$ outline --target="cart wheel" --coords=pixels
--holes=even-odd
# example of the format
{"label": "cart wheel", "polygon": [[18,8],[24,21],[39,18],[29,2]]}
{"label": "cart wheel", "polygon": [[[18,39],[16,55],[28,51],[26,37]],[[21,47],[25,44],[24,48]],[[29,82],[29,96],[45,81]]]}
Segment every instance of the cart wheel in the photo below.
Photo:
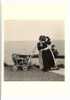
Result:
{"label": "cart wheel", "polygon": [[17,71],[18,68],[15,66],[13,66],[13,71]]}
{"label": "cart wheel", "polygon": [[27,67],[22,67],[23,71],[27,71]]}

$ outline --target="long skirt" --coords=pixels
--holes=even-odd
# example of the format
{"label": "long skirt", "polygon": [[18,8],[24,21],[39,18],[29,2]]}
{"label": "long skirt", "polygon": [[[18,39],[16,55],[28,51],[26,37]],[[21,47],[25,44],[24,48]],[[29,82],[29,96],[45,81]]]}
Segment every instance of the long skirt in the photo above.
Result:
{"label": "long skirt", "polygon": [[44,66],[43,70],[45,71],[52,67],[55,67],[55,61],[54,56],[51,50],[49,49],[45,50],[43,50],[42,53],[43,65]]}
{"label": "long skirt", "polygon": [[39,61],[40,69],[43,69],[43,62],[42,55],[42,51],[39,51]]}

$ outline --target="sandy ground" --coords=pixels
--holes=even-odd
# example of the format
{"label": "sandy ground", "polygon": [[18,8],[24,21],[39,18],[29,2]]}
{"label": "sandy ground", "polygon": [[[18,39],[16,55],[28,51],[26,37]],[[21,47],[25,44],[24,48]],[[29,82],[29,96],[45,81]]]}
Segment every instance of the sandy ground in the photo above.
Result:
{"label": "sandy ground", "polygon": [[[18,70],[15,72],[10,69],[12,68],[6,67],[5,66],[5,70],[4,77],[5,81],[64,81],[64,70],[65,69],[61,69],[57,71],[57,70],[46,72],[40,71],[42,70],[34,70],[26,71]],[[62,72],[63,74],[61,74]]]}
{"label": "sandy ground", "polygon": [[[11,69],[11,67],[5,67],[4,72],[4,80],[7,81],[64,81],[64,69],[57,70],[53,70],[48,72],[44,72],[40,70],[36,69],[28,71],[25,71],[19,70],[15,72],[14,73]],[[64,64],[64,59],[56,59],[56,65],[60,64]],[[36,64],[39,65],[39,60],[37,59],[32,59],[32,64]]]}
{"label": "sandy ground", "polygon": [[49,71],[57,74],[64,75],[65,73],[65,72],[63,68],[59,69],[61,70],[55,70]]}

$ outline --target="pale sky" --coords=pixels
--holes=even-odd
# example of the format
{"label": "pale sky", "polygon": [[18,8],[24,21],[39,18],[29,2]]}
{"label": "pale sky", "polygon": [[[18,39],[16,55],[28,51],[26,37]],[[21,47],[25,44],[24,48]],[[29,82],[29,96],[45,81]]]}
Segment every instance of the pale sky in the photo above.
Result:
{"label": "pale sky", "polygon": [[43,34],[48,35],[53,39],[63,40],[64,38],[64,21],[62,20],[58,20],[60,21],[56,20],[57,21],[53,20],[44,20],[38,21],[40,20],[34,21],[26,21],[20,20],[22,21],[18,20],[20,21],[10,20],[9,21],[5,21],[5,40],[8,41],[17,41],[32,40],[37,40],[38,39],[40,34]]}
{"label": "pale sky", "polygon": [[[24,1],[26,0],[3,0],[2,3],[2,13],[5,25],[4,24],[5,32],[4,30],[5,36],[5,40],[8,41],[21,41],[26,40],[30,39],[28,40],[33,40],[33,37],[38,37],[41,33],[50,32],[52,34],[53,32],[53,36],[55,33],[56,35],[55,34],[56,39],[64,39],[64,27],[65,11],[65,4],[66,4],[65,0],[38,0],[40,1],[36,0],[28,0]],[[32,1],[30,2],[29,2],[30,1]]]}

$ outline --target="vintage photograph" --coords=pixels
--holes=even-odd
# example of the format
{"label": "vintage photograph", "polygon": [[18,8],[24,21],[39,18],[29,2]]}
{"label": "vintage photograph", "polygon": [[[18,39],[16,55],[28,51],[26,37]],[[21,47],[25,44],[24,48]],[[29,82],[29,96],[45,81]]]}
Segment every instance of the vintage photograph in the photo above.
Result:
{"label": "vintage photograph", "polygon": [[4,80],[7,81],[64,81],[65,79],[65,54],[64,41],[65,43],[64,34],[64,20],[5,20],[4,25],[4,34],[5,32],[4,41]]}

